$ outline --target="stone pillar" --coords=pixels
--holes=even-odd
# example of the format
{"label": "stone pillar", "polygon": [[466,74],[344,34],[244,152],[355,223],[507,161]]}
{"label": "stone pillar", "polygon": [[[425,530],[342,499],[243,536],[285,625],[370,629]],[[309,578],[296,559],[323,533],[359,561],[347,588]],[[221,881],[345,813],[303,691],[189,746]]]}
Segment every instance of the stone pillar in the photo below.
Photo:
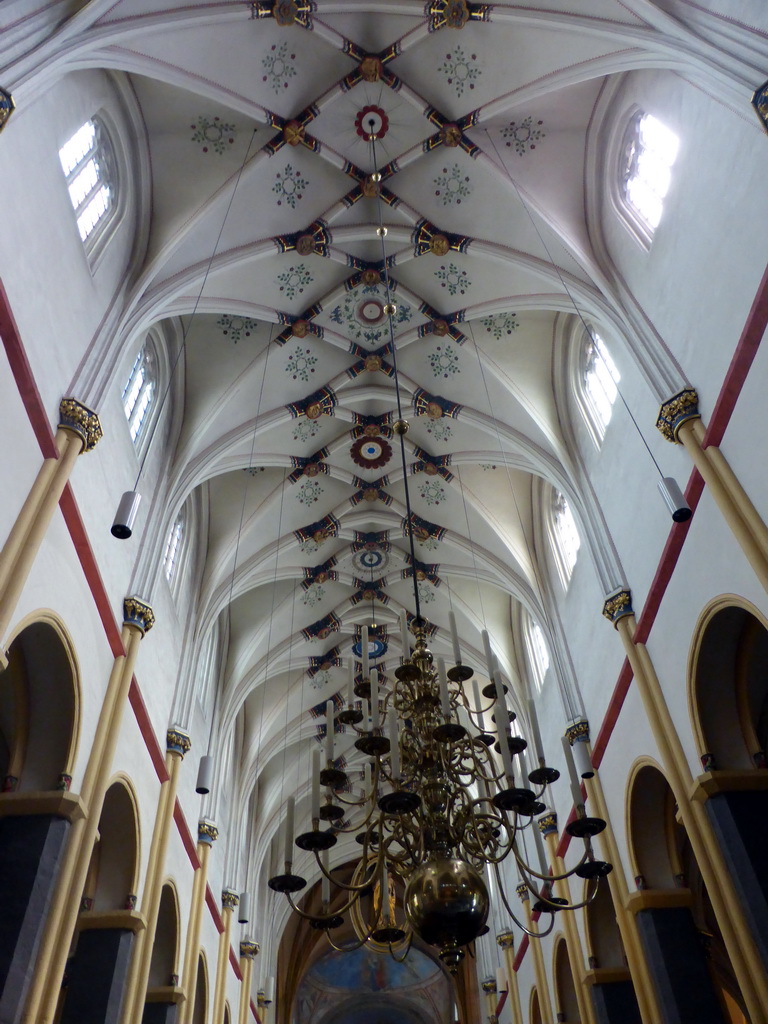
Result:
{"label": "stone pillar", "polygon": [[[610,597],[604,604],[603,613],[614,625],[619,633],[662,759],[667,779],[675,797],[681,820],[687,834],[720,927],[726,948],[749,1013],[753,1020],[768,1020],[768,978],[724,858],[704,809],[700,803],[690,799],[693,782],[692,774],[649,653],[644,644],[634,641],[636,626],[629,590],[622,590]],[[652,967],[651,974],[657,980]]]}
{"label": "stone pillar", "polygon": [[[632,981],[628,970],[619,968],[592,968],[585,976],[585,984],[590,988],[597,1024],[641,1024],[641,1017]],[[658,1023],[662,1019],[660,1015],[653,1019]]]}
{"label": "stone pillar", "polygon": [[142,910],[147,922],[146,929],[138,935],[132,959],[127,993],[122,1018],[123,1024],[138,1024],[142,1021],[161,897],[165,862],[169,837],[175,807],[179,773],[182,760],[191,747],[191,741],[187,731],[175,726],[168,729],[166,737],[166,765],[168,777],[161,787],[152,839],[142,900]]}
{"label": "stone pillar", "polygon": [[532,953],[542,1024],[554,1024],[551,999],[547,979],[537,924],[533,919],[530,905],[529,890],[524,884],[519,884],[516,890],[519,897],[523,903],[526,919],[526,928],[533,934],[529,941],[529,947]]}
{"label": "stone pillar", "polygon": [[59,1020],[60,1024],[83,1024],[87,1021],[102,1024],[118,1024],[127,982],[131,950],[135,933],[144,927],[143,918],[135,910],[85,914],[81,920],[75,955],[70,959],[63,1006]]}
{"label": "stone pillar", "polygon": [[636,914],[639,930],[646,952],[650,969],[659,995],[662,1024],[726,1024],[706,963],[704,948],[690,910],[691,893],[687,890],[672,891],[642,890],[631,894],[629,901],[630,910]]}
{"label": "stone pillar", "polygon": [[661,434],[671,442],[683,445],[703,479],[725,520],[763,586],[768,590],[768,529],[741,485],[719,448],[713,445],[703,447],[705,432],[699,413],[697,392],[692,388],[686,388],[669,399],[661,406],[656,425]]}
{"label": "stone pillar", "polygon": [[[575,994],[579,1010],[579,1015],[583,1024],[595,1024],[593,1007],[587,996],[583,982],[584,968],[584,957],[576,922],[573,912],[565,911],[561,915],[571,971],[573,976]],[[538,826],[547,843],[554,876],[564,876],[567,870],[561,857],[557,855],[558,839],[557,816],[553,811],[538,818]],[[569,905],[573,903],[568,878],[558,878],[554,883],[555,895],[566,900]]]}
{"label": "stone pillar", "polygon": [[508,982],[508,1000],[513,1024],[523,1024],[523,1019],[517,979],[517,973],[514,968],[514,934],[510,931],[505,931],[496,936],[497,943],[503,951]]}
{"label": "stone pillar", "polygon": [[209,858],[212,844],[218,837],[218,829],[214,822],[202,818],[198,824],[198,834],[197,853],[199,864],[194,876],[192,897],[188,923],[182,984],[185,995],[185,1002],[182,1010],[181,1019],[182,1024],[192,1024],[196,992],[196,982],[203,908],[205,903]]}
{"label": "stone pillar", "polygon": [[0,669],[7,666],[4,641],[19,598],[62,493],[69,479],[78,455],[92,450],[103,435],[97,414],[71,397],[60,402],[60,420],[55,442],[58,458],[45,459],[0,554]]}
{"label": "stone pillar", "polygon": [[66,960],[80,907],[80,902],[97,833],[99,820],[110,776],[114,752],[141,639],[154,625],[154,615],[150,606],[137,598],[126,598],[123,604],[124,620],[121,638],[125,653],[116,658],[107,688],[80,794],[85,808],[86,816],[73,824],[43,936],[23,1020],[27,1024],[52,1024],[55,1017]]}
{"label": "stone pillar", "polygon": [[218,955],[212,1019],[214,1022],[223,1021],[225,1004],[226,984],[231,938],[232,917],[234,909],[238,906],[239,900],[238,894],[234,890],[226,889],[221,893],[223,929],[219,937]]}
{"label": "stone pillar", "polygon": [[486,1005],[489,1024],[498,1024],[498,1019],[496,1015],[497,999],[497,988],[495,978],[488,978],[483,981],[481,986],[486,999]]}
{"label": "stone pillar", "polygon": [[83,807],[79,796],[64,791],[35,796],[24,792],[4,794],[0,802],[0,968],[0,1020],[17,1021],[33,976],[35,959],[49,910],[72,822],[83,817]]}
{"label": "stone pillar", "polygon": [[269,1008],[271,1004],[271,999],[268,999],[264,990],[259,990],[257,994],[257,1005],[261,1022],[261,1024],[268,1024],[269,1012]]}
{"label": "stone pillar", "polygon": [[240,954],[240,965],[242,977],[240,999],[238,1024],[250,1024],[250,1003],[253,968],[253,960],[260,950],[259,944],[255,942],[246,940],[240,942],[239,950]]}

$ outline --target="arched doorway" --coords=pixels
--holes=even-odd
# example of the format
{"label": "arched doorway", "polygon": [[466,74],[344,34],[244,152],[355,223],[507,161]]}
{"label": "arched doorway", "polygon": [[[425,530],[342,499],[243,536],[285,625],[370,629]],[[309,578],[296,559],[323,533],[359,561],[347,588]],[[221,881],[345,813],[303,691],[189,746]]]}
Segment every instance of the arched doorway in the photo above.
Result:
{"label": "arched doorway", "polygon": [[[629,781],[628,804],[630,859],[634,869],[638,891],[630,896],[630,910],[636,914],[638,929],[655,986],[664,1024],[729,1024],[732,1018],[726,1011],[723,995],[706,948],[707,942],[716,943],[727,958],[720,934],[705,931],[714,923],[714,913],[705,927],[696,907],[704,887],[685,831],[678,821],[677,809],[671,788],[659,767],[647,761],[635,765]],[[694,875],[698,880],[695,892],[689,884]]]}
{"label": "arched doorway", "polygon": [[74,951],[68,963],[60,1024],[80,1024],[88,1019],[102,1024],[115,1024],[119,1021],[135,932],[142,920],[135,910],[139,855],[139,840],[137,806],[133,791],[126,779],[118,778],[106,792],[98,827],[98,840],[93,850],[73,942]]}
{"label": "arched doorway", "polygon": [[538,992],[535,986],[531,989],[530,1000],[529,1018],[530,1024],[542,1024],[542,1017]]}
{"label": "arched doorway", "polygon": [[195,1000],[192,1018],[192,1024],[206,1024],[208,1007],[208,989],[207,966],[204,954],[201,950],[198,960],[195,988]]}
{"label": "arched doorway", "polygon": [[768,838],[768,682],[768,623],[753,606],[730,595],[713,602],[703,613],[694,637],[689,666],[689,697],[693,728],[704,773],[698,780],[697,797],[703,801],[764,963],[768,966],[768,858],[764,855]]}
{"label": "arched doorway", "polygon": [[[585,906],[585,919],[588,957],[590,967],[586,979],[591,989],[591,994],[597,1020],[602,1024],[640,1024],[641,1019],[634,988],[628,968],[623,944],[610,889],[606,886],[598,886],[594,898]],[[589,885],[585,884],[585,899],[589,891]]]}
{"label": "arched doorway", "polygon": [[568,1024],[581,1024],[574,979],[565,939],[561,935],[555,942],[553,961],[553,969],[555,985],[555,993],[558,1021],[562,1021]]}
{"label": "arched doorway", "polygon": [[8,649],[8,665],[0,676],[0,907],[0,1019],[15,1020],[25,999],[71,822],[79,810],[78,798],[69,792],[79,733],[79,679],[74,649],[62,623],[49,612],[19,630]]}
{"label": "arched doorway", "polygon": [[141,1024],[175,1024],[177,1017],[177,1006],[182,992],[179,986],[178,967],[179,943],[179,914],[176,890],[171,882],[166,882],[162,887],[154,942],[152,952],[145,1005]]}

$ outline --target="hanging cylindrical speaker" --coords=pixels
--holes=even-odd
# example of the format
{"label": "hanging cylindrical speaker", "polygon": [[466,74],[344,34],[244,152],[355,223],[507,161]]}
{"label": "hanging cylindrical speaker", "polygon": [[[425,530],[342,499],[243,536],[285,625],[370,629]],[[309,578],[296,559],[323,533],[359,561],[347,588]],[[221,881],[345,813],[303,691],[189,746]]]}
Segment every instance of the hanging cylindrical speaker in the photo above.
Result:
{"label": "hanging cylindrical speaker", "polygon": [[577,771],[581,778],[592,778],[594,775],[594,769],[592,765],[588,749],[587,741],[577,740],[572,745],[572,752]]}
{"label": "hanging cylindrical speaker", "polygon": [[241,893],[239,898],[238,913],[238,923],[243,924],[249,923],[250,915],[250,893],[246,891]]}
{"label": "hanging cylindrical speaker", "polygon": [[673,477],[664,477],[658,481],[658,488],[674,521],[679,523],[688,521],[692,517],[692,512],[679,486]]}
{"label": "hanging cylindrical speaker", "polygon": [[136,517],[141,499],[141,495],[136,491],[126,491],[122,496],[111,529],[112,535],[119,539],[127,539],[131,537]]}
{"label": "hanging cylindrical speaker", "polygon": [[211,755],[203,755],[200,759],[199,767],[196,786],[196,792],[201,795],[207,795],[210,791],[213,773],[213,759]]}

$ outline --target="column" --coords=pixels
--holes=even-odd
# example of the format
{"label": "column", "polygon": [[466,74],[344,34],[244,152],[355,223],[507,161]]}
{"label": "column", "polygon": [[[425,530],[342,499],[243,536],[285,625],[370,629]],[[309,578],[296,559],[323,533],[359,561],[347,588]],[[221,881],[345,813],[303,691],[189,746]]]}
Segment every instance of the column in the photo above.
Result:
{"label": "column", "polygon": [[198,824],[198,834],[197,853],[199,864],[194,876],[192,897],[188,924],[182,984],[186,997],[181,1016],[181,1024],[192,1024],[196,992],[196,981],[203,909],[205,902],[210,851],[213,843],[218,837],[218,829],[214,822],[202,818]]}
{"label": "column", "polygon": [[505,931],[496,936],[497,943],[503,951],[508,982],[508,994],[507,998],[511,1013],[513,1024],[523,1024],[523,1019],[517,979],[517,973],[514,968],[514,934],[510,931]]}
{"label": "column", "polygon": [[254,957],[260,952],[259,944],[250,940],[240,941],[240,965],[242,977],[240,996],[239,1017],[238,1024],[250,1024],[250,1003]]}
{"label": "column", "polygon": [[[573,975],[575,994],[579,1009],[579,1016],[584,1024],[595,1024],[593,1006],[586,996],[585,987],[583,983],[584,969],[584,957],[574,912],[564,911],[560,918],[563,924],[571,971]],[[554,876],[566,874],[566,868],[562,858],[557,855],[558,841],[557,816],[553,811],[538,818],[538,826],[547,843]],[[566,900],[569,905],[573,902],[567,878],[558,878],[553,885],[557,896]]]}
{"label": "column", "polygon": [[629,590],[621,590],[606,600],[602,614],[612,622],[619,633],[657,743],[668,781],[675,797],[682,822],[689,839],[723,936],[724,942],[749,1013],[753,1020],[768,1020],[768,978],[728,869],[703,806],[689,797],[693,784],[692,774],[671,716],[650,656],[645,645],[634,641],[636,626]]}
{"label": "column", "polygon": [[260,1019],[263,1024],[268,1024],[269,1008],[271,1001],[267,997],[264,990],[260,989],[257,993],[257,1005]]}
{"label": "column", "polygon": [[58,457],[44,460],[43,464],[0,554],[0,668],[6,668],[5,638],[18,601],[62,493],[69,480],[75,462],[79,454],[91,451],[102,437],[102,431],[97,414],[73,398],[64,398],[60,404],[60,420],[55,440]]}
{"label": "column", "polygon": [[161,787],[151,844],[141,908],[146,920],[146,929],[138,934],[131,965],[127,992],[121,1020],[125,1024],[140,1024],[143,1014],[161,897],[166,855],[175,806],[180,766],[185,755],[191,748],[191,741],[187,732],[176,725],[166,731],[166,765],[168,777]]}
{"label": "column", "polygon": [[741,485],[719,448],[713,445],[702,447],[705,433],[698,409],[698,395],[694,388],[686,388],[669,399],[661,406],[656,427],[667,440],[684,446],[709,489],[714,500],[756,574],[765,588],[768,589],[768,529]]}
{"label": "column", "polygon": [[26,1024],[52,1024],[55,1018],[63,974],[77,918],[102,808],[109,780],[115,748],[141,639],[154,626],[154,614],[150,606],[136,597],[123,599],[124,622],[121,637],[125,653],[116,658],[107,688],[81,790],[81,796],[85,809],[85,817],[73,824],[36,965],[35,973],[23,1019]]}
{"label": "column", "polygon": [[219,937],[217,968],[213,1006],[213,1024],[223,1021],[225,1003],[226,983],[231,937],[232,918],[234,909],[238,906],[239,900],[238,894],[234,890],[224,889],[221,895],[223,928]]}
{"label": "column", "polygon": [[498,1019],[496,1015],[497,997],[497,988],[495,978],[484,979],[481,986],[486,999],[487,1012],[489,1024],[497,1024]]}
{"label": "column", "polygon": [[540,939],[538,937],[538,926],[533,920],[530,904],[530,894],[528,889],[523,883],[517,886],[516,892],[523,903],[526,919],[526,927],[532,934],[529,944],[533,958],[537,989],[542,1020],[542,1024],[553,1024],[553,1017],[551,1000],[544,963]]}

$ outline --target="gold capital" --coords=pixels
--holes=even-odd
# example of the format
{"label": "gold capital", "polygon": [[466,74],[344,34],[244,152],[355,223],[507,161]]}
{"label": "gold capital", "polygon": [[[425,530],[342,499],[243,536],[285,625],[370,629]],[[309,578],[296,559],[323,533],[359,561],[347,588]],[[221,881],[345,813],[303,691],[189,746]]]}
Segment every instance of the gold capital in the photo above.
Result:
{"label": "gold capital", "polygon": [[571,746],[576,742],[589,740],[589,722],[583,719],[574,723],[567,728],[565,734]]}
{"label": "gold capital", "polygon": [[103,433],[98,416],[95,412],[77,400],[71,397],[61,399],[59,410],[59,428],[70,430],[79,436],[83,442],[83,452],[89,452],[94,448],[103,435]]}
{"label": "gold capital", "polygon": [[558,826],[557,816],[555,812],[551,812],[538,819],[538,825],[540,833],[545,836],[553,832],[557,832]]}
{"label": "gold capital", "polygon": [[656,424],[657,428],[665,439],[673,443],[678,443],[678,433],[681,426],[689,420],[700,418],[698,406],[698,394],[694,388],[687,387],[670,398],[661,405]]}
{"label": "gold capital", "polygon": [[496,937],[497,944],[503,949],[514,949],[514,934],[510,931],[506,931],[498,934]]}
{"label": "gold capital", "polygon": [[155,618],[153,610],[149,604],[134,596],[124,598],[123,605],[123,625],[132,625],[139,629],[143,636],[154,626]]}
{"label": "gold capital", "polygon": [[210,845],[217,840],[219,833],[217,825],[212,821],[208,819],[201,819],[198,823],[198,841]]}
{"label": "gold capital", "polygon": [[166,739],[166,749],[170,752],[176,752],[181,754],[182,759],[191,748],[191,739],[188,733],[178,726],[172,726],[167,730]]}
{"label": "gold capital", "polygon": [[516,892],[519,898],[523,901],[528,901],[530,896],[528,888],[525,884],[521,883],[516,888]]}
{"label": "gold capital", "polygon": [[221,895],[222,907],[226,909],[230,909],[234,910],[239,904],[239,896],[237,892],[231,889],[223,889]]}
{"label": "gold capital", "polygon": [[0,87],[0,131],[3,130],[15,108],[15,104],[11,93]]}
{"label": "gold capital", "polygon": [[632,603],[631,591],[628,589],[621,589],[609,597],[605,602],[602,611],[603,616],[616,625],[620,619],[634,614]]}
{"label": "gold capital", "polygon": [[260,947],[259,943],[252,941],[245,940],[240,942],[240,956],[246,959],[253,960],[256,955],[260,952]]}

